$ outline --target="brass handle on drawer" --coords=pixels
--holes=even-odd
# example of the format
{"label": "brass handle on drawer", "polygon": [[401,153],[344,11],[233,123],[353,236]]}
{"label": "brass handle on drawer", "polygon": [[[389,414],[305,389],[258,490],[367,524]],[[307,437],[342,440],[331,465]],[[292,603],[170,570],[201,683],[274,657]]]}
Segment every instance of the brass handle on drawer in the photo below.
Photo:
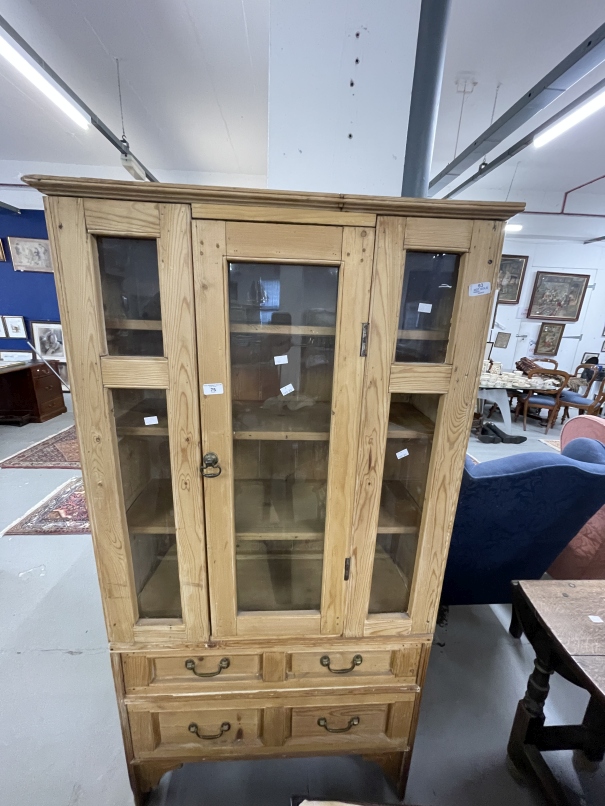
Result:
{"label": "brass handle on drawer", "polygon": [[193,672],[197,677],[213,677],[218,675],[225,669],[229,668],[230,664],[229,658],[223,658],[219,661],[219,665],[217,671],[201,673],[196,670],[196,664],[195,660],[190,658],[185,661],[185,668]]}
{"label": "brass handle on drawer", "polygon": [[[219,457],[213,452],[209,452],[203,455],[203,463],[201,468],[201,472],[204,477],[210,478],[217,477],[221,474],[222,470],[219,464]],[[218,472],[205,472],[210,468]]]}
{"label": "brass handle on drawer", "polygon": [[360,724],[360,716],[353,716],[349,721],[347,726],[343,728],[330,728],[327,724],[326,718],[319,718],[317,722],[318,726],[323,727],[327,731],[333,733],[343,733],[348,732],[351,728]]}
{"label": "brass handle on drawer", "polygon": [[223,722],[220,727],[220,731],[218,734],[205,736],[199,733],[199,729],[197,723],[191,723],[188,727],[189,732],[195,734],[199,739],[206,740],[212,740],[216,739],[221,738],[224,733],[230,730],[231,726],[229,722]]}
{"label": "brass handle on drawer", "polygon": [[327,655],[322,656],[320,659],[320,664],[328,669],[331,673],[338,674],[345,674],[353,671],[355,667],[361,665],[363,659],[361,654],[355,654],[350,667],[342,669],[335,669],[331,668],[330,663],[330,657]]}

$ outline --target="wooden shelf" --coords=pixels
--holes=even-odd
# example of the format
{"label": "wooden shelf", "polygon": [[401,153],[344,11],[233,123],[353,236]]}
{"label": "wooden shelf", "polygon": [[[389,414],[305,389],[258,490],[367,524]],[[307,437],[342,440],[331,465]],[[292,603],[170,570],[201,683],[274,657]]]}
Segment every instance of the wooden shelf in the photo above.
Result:
{"label": "wooden shelf", "polygon": [[433,436],[435,425],[430,419],[411,404],[403,403],[392,403],[390,408],[388,430],[387,435],[388,439],[428,439]]}
{"label": "wooden shelf", "polygon": [[447,341],[449,337],[448,331],[416,330],[398,330],[397,339],[412,340]]}
{"label": "wooden shelf", "polygon": [[325,528],[324,519],[317,516],[325,501],[326,482],[297,481],[291,484],[280,480],[253,480],[239,481],[235,480],[235,523],[236,537],[238,541],[286,540],[290,541],[323,540]]}
{"label": "wooden shelf", "polygon": [[142,618],[182,618],[177,553],[176,545],[173,545],[160,561],[157,567],[144,586],[138,596],[139,610]]}
{"label": "wooden shelf", "polygon": [[145,487],[129,508],[126,514],[129,532],[144,534],[172,534],[176,532],[174,520],[174,512],[171,479],[153,479]]}
{"label": "wooden shelf", "polygon": [[327,403],[317,403],[313,406],[307,407],[292,411],[285,407],[279,411],[263,407],[262,403],[250,402],[244,403],[235,401],[233,405],[233,418],[234,440],[288,440],[327,441],[329,437],[331,406]]}
{"label": "wooden shelf", "polygon": [[130,319],[112,318],[106,318],[105,323],[106,329],[133,330],[149,330],[162,331],[162,324],[161,320]]}
{"label": "wooden shelf", "polygon": [[268,324],[248,324],[232,323],[230,327],[230,333],[237,333],[255,334],[266,335],[291,335],[314,336],[335,336],[336,331],[336,327],[310,326],[274,325]]}
{"label": "wooden shelf", "polygon": [[391,481],[384,481],[381,499],[377,534],[416,534],[419,528],[421,512],[417,505],[401,481],[395,480]]}
{"label": "wooden shelf", "polygon": [[[158,413],[157,409],[157,405],[160,401],[149,400],[147,404],[140,404],[125,412],[116,418],[116,429],[118,436],[168,436],[168,425],[166,412]],[[154,415],[158,417],[158,425],[145,425],[144,421],[144,417]]]}

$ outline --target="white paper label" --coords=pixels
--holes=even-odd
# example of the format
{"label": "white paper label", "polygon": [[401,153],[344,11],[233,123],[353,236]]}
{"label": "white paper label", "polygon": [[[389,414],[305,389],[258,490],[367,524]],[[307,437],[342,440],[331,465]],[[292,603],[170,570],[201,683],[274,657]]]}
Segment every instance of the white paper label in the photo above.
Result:
{"label": "white paper label", "polygon": [[491,282],[478,282],[480,283],[471,284],[469,287],[469,296],[473,297],[478,296],[489,294],[491,290]]}
{"label": "white paper label", "polygon": [[289,363],[288,362],[288,356],[286,355],[281,355],[279,356],[274,356],[274,361],[275,365],[280,365]]}
{"label": "white paper label", "polygon": [[401,459],[409,455],[409,453],[408,449],[402,449],[396,453],[396,457],[397,459]]}
{"label": "white paper label", "polygon": [[224,392],[222,383],[215,383],[213,384],[203,384],[203,389],[204,395],[222,395]]}
{"label": "white paper label", "polygon": [[157,416],[148,416],[144,417],[144,422],[146,426],[151,425],[157,425],[159,421]]}
{"label": "white paper label", "polygon": [[432,304],[426,303],[419,303],[418,306],[418,312],[423,313],[430,313],[432,310]]}
{"label": "white paper label", "polygon": [[32,353],[23,351],[12,352],[8,351],[0,352],[0,360],[5,361],[23,361],[28,362],[32,360]]}
{"label": "white paper label", "polygon": [[293,392],[294,392],[294,388],[292,384],[288,384],[285,386],[280,388],[280,390],[281,394],[285,396]]}
{"label": "white paper label", "polygon": [[588,615],[589,619],[594,623],[603,623],[603,619],[600,617],[596,615]]}

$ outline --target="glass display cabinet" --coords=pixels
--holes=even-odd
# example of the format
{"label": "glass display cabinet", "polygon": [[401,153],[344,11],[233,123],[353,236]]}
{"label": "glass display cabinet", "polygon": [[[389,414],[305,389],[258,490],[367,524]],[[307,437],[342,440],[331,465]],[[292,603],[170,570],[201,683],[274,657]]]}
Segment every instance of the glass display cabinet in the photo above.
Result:
{"label": "glass display cabinet", "polygon": [[405,787],[485,343],[505,220],[522,209],[522,205],[346,196],[27,176],[24,180],[44,193],[99,577],[131,781],[137,798],[156,784],[163,773],[188,761],[356,753],[377,761]]}

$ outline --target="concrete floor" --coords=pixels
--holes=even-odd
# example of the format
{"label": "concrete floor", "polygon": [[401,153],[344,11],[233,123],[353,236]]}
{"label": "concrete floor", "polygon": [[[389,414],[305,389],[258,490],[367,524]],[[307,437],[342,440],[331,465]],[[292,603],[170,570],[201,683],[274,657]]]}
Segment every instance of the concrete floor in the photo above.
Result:
{"label": "concrete floor", "polygon": [[[123,752],[90,536],[0,537],[0,803],[15,806],[132,806]],[[452,607],[447,627],[438,630],[429,668],[406,802],[420,806],[545,806],[541,794],[518,785],[505,768],[505,747],[517,701],[523,694],[533,658],[527,641],[516,641],[507,634],[508,611],[503,606]],[[288,806],[291,794],[397,803],[394,793],[376,766],[351,757],[332,759],[305,759],[189,765],[166,776],[151,798],[153,806]],[[77,472],[58,470],[9,470],[0,470],[0,532]],[[551,754],[552,763],[579,806],[601,806],[605,801],[605,768],[592,775],[575,773],[568,753]],[[0,459],[72,424],[70,412],[47,423],[19,428],[0,426]],[[580,721],[586,702],[585,693],[556,678],[548,705],[548,718],[552,723]],[[529,441],[522,446],[483,445],[471,437],[469,452],[482,461],[523,450],[553,450],[538,441],[544,430],[533,424],[528,426]],[[547,437],[558,438],[558,428]]]}

